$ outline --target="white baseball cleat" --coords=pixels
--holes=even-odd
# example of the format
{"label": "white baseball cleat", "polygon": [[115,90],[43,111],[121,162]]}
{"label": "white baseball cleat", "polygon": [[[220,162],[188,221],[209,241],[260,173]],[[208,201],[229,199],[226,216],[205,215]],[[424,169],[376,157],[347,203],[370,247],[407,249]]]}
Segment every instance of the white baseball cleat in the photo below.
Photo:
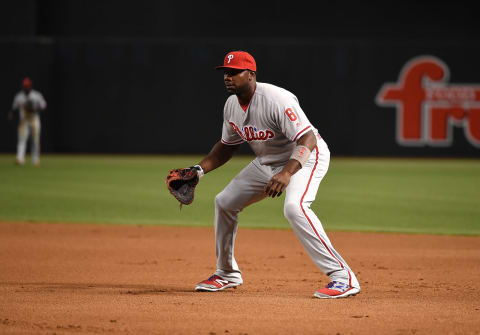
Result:
{"label": "white baseball cleat", "polygon": [[360,288],[352,287],[345,283],[335,281],[331,281],[325,288],[319,290],[314,293],[314,297],[324,299],[346,298],[350,296],[354,296],[360,292]]}
{"label": "white baseball cleat", "polygon": [[240,285],[242,284],[240,283],[236,283],[226,280],[219,276],[214,274],[209,278],[197,284],[196,288],[195,286],[195,291],[207,291],[211,292],[220,291],[230,287],[235,288]]}

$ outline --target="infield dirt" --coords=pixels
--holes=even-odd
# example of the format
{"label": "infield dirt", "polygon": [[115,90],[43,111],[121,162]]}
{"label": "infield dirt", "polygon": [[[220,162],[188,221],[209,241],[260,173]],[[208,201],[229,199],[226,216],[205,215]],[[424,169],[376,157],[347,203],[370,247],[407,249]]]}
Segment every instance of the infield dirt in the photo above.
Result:
{"label": "infield dirt", "polygon": [[0,334],[7,334],[226,334],[480,334],[480,237],[443,236],[367,233],[329,232],[330,239],[356,273],[362,286],[362,293],[347,299],[327,300],[312,298],[313,291],[327,284],[328,278],[319,271],[305,253],[293,232],[288,230],[256,230],[239,228],[236,246],[236,258],[243,272],[244,284],[238,288],[214,293],[198,293],[193,291],[195,284],[211,275],[215,269],[214,236],[213,228],[188,228],[153,226],[27,223],[5,223],[0,223]]}

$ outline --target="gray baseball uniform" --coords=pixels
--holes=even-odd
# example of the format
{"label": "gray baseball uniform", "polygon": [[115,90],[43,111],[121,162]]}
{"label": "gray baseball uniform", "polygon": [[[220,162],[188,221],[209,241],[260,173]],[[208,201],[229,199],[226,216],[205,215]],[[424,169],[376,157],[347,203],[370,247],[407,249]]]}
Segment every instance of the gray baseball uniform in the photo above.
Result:
{"label": "gray baseball uniform", "polygon": [[[14,110],[19,110],[20,121],[18,129],[17,158],[17,162],[22,165],[25,160],[25,156],[27,141],[31,130],[32,134],[32,146],[31,151],[33,164],[38,164],[40,156],[40,134],[41,126],[39,112],[46,108],[46,102],[41,93],[32,89],[27,95],[23,90],[16,94],[13,101],[12,108]],[[26,109],[27,101],[30,101],[31,105],[31,110]]]}
{"label": "gray baseball uniform", "polygon": [[301,242],[316,265],[334,281],[345,283],[353,287],[360,288],[358,281],[348,265],[334,248],[324,230],[320,221],[310,207],[315,198],[320,183],[328,169],[330,158],[328,146],[311,124],[302,110],[296,97],[288,91],[273,85],[257,82],[256,90],[246,111],[241,107],[235,94],[229,97],[224,108],[224,121],[221,141],[228,146],[248,142],[257,157],[237,175],[215,199],[215,222],[217,269],[215,274],[235,283],[243,283],[240,269],[234,257],[234,246],[238,223],[238,214],[247,206],[265,198],[264,187],[276,173],[280,172],[290,158],[297,140],[311,129],[317,138],[317,144],[308,161],[299,171],[292,176],[286,190],[284,213]]}

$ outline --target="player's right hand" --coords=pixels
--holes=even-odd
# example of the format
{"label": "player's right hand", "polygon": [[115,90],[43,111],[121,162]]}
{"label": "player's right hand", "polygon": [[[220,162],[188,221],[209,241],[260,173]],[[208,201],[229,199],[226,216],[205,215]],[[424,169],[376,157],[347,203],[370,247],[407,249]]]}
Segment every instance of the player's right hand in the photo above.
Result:
{"label": "player's right hand", "polygon": [[265,194],[270,197],[274,198],[276,196],[280,196],[284,190],[285,190],[289,183],[290,182],[291,174],[287,171],[282,170],[282,171],[273,176],[269,182],[267,184],[264,189]]}

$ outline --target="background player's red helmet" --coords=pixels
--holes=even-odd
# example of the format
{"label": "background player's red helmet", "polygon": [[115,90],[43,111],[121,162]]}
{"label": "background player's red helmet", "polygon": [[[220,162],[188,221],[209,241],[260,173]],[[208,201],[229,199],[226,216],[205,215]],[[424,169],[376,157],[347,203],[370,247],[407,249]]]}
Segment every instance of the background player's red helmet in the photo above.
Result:
{"label": "background player's red helmet", "polygon": [[229,68],[246,70],[257,71],[255,59],[248,52],[242,51],[232,51],[227,54],[224,59],[224,64],[215,68],[220,69]]}
{"label": "background player's red helmet", "polygon": [[32,87],[32,82],[30,78],[28,77],[27,77],[23,79],[22,84],[22,88],[27,89],[31,89]]}

